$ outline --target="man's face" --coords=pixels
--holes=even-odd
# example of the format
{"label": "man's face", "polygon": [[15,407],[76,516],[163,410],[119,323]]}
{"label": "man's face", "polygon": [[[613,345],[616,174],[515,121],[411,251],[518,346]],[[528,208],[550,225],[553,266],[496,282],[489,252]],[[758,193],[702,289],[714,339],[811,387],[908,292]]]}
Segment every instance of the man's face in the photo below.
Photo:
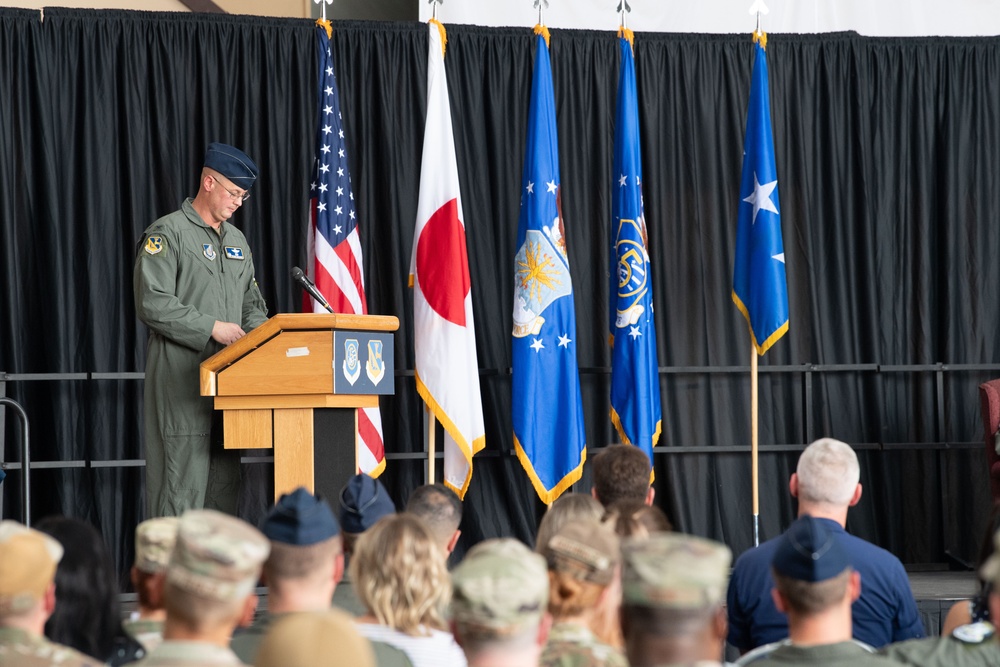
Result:
{"label": "man's face", "polygon": [[229,220],[235,212],[243,204],[243,197],[246,191],[238,187],[223,176],[214,173],[209,175],[213,182],[210,192],[209,205],[213,219],[220,222]]}

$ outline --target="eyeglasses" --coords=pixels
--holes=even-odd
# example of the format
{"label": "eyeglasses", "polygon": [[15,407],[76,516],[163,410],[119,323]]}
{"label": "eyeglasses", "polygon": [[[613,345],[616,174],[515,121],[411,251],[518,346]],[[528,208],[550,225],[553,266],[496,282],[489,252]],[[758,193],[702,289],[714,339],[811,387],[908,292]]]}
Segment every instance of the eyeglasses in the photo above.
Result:
{"label": "eyeglasses", "polygon": [[245,192],[241,194],[230,190],[223,185],[219,180],[210,174],[210,177],[226,191],[234,201],[239,200],[244,202],[251,197],[249,192]]}

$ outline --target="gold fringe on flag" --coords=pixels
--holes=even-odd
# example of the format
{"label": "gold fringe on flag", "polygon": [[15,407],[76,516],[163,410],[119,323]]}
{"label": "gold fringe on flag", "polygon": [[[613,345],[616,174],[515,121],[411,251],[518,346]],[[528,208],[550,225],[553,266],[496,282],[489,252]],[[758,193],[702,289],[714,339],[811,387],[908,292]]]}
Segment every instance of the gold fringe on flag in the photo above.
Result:
{"label": "gold fringe on flag", "polygon": [[440,33],[442,42],[442,55],[444,55],[446,50],[447,43],[447,39],[446,30],[442,23],[441,23],[436,19],[433,18],[429,20],[430,24],[436,25]]}
{"label": "gold fringe on flag", "polygon": [[332,31],[333,27],[332,25],[332,21],[320,18],[316,20],[316,25],[325,29],[328,35],[328,39],[332,39]]}
{"label": "gold fringe on flag", "polygon": [[767,35],[764,31],[760,30],[755,30],[752,34],[753,41],[760,44],[761,48],[766,50],[767,42]]}
{"label": "gold fringe on flag", "polygon": [[629,43],[632,48],[634,55],[634,32],[630,29],[623,26],[620,26],[618,33],[618,37],[620,38],[624,37]]}
{"label": "gold fringe on flag", "polygon": [[544,37],[547,47],[550,47],[550,33],[547,27],[541,24],[539,24],[534,27],[534,35],[541,35]]}

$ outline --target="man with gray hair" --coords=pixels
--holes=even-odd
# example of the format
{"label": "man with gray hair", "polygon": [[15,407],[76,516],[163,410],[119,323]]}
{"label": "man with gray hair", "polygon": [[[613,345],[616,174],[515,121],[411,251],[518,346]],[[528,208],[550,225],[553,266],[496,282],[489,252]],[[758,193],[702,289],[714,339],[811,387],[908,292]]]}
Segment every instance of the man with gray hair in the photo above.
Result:
{"label": "man with gray hair", "polygon": [[[802,454],[788,484],[791,495],[798,499],[798,517],[811,516],[823,522],[847,553],[851,564],[861,578],[861,596],[852,604],[853,638],[876,648],[895,642],[924,636],[924,630],[904,567],[891,553],[844,531],[848,509],[858,503],[861,497],[860,470],[856,454],[849,445],[828,437],[813,442]],[[736,562],[729,584],[727,599],[729,622],[728,642],[742,652],[786,638],[788,634],[787,617],[777,610],[770,591],[774,586],[770,566],[781,539],[779,536],[743,553]]]}

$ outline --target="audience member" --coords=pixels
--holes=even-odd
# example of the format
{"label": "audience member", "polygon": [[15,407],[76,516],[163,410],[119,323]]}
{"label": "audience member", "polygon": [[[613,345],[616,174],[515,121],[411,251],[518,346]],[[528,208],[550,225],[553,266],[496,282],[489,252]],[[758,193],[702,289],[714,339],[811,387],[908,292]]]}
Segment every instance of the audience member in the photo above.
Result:
{"label": "audience member", "polygon": [[[343,531],[343,551],[348,565],[354,549],[354,545],[359,536],[384,516],[395,514],[396,508],[384,487],[379,481],[364,474],[358,474],[351,479],[341,492],[339,500],[339,516],[340,526]],[[335,591],[332,604],[356,617],[367,613],[358,597],[348,567],[344,576]]]}
{"label": "audience member", "polygon": [[63,546],[64,554],[56,570],[55,581],[57,592],[55,607],[45,626],[45,634],[53,641],[73,648],[103,662],[120,665],[138,658],[141,647],[124,633],[121,623],[118,583],[114,563],[100,533],[92,525],[76,519],[53,515],[35,524],[37,529],[53,537]]}
{"label": "audience member", "polygon": [[44,533],[26,527],[14,521],[1,521],[0,526],[0,664],[11,667],[60,665],[64,667],[99,667],[102,663],[72,648],[54,643],[45,637],[43,630],[56,605],[55,575],[58,563],[63,556],[63,549],[59,542]]}
{"label": "audience member", "polygon": [[311,612],[286,615],[276,621],[261,644],[254,663],[256,667],[373,667],[377,664],[370,644],[358,631],[351,616],[338,610],[328,610],[323,612]]}
{"label": "audience member", "polygon": [[[802,454],[788,484],[791,496],[798,498],[798,516],[809,515],[823,522],[845,550],[853,567],[863,582],[861,594],[853,606],[853,638],[877,648],[895,641],[924,636],[924,630],[905,570],[899,560],[888,552],[844,531],[849,507],[858,504],[862,491],[858,459],[851,447],[837,440],[825,438],[812,443]],[[729,643],[742,652],[788,637],[787,619],[776,607],[770,590],[774,587],[770,566],[781,540],[779,536],[743,553],[735,564],[728,589]]]}
{"label": "audience member", "polygon": [[724,545],[692,536],[672,533],[657,533],[645,539],[626,540],[622,546],[622,585],[623,593],[621,621],[628,662],[631,667],[653,667],[659,665],[698,665],[702,667],[721,664],[726,632],[726,619],[723,602],[731,556],[730,550]]}
{"label": "audience member", "polygon": [[[328,503],[299,486],[293,493],[283,495],[265,518],[261,530],[270,542],[270,552],[263,566],[263,579],[268,588],[267,612],[259,614],[251,627],[233,637],[229,647],[244,662],[250,665],[254,662],[262,641],[276,622],[292,613],[324,611],[328,609],[336,587],[343,574],[344,564],[339,526]],[[374,650],[379,667],[411,665],[409,661],[401,651],[385,644],[380,644]]]}
{"label": "audience member", "polygon": [[620,547],[618,538],[611,529],[595,521],[579,521],[565,526],[556,533],[541,551],[547,562],[550,587],[548,608],[553,620],[553,625],[541,658],[542,667],[594,666],[628,667],[624,655],[617,649],[599,640],[594,631],[595,620],[605,615],[617,615],[620,600],[613,595],[616,591],[612,585],[618,576],[620,561]]}
{"label": "audience member", "polygon": [[243,665],[229,647],[230,638],[234,629],[251,618],[257,602],[255,588],[271,546],[259,531],[243,521],[213,510],[190,510],[181,517],[175,546],[168,565],[163,593],[166,612],[163,642],[135,665],[143,667],[177,667],[213,665]]}
{"label": "audience member", "polygon": [[446,565],[430,529],[417,517],[405,513],[385,517],[359,536],[349,567],[352,579],[356,584],[356,594],[368,611],[357,619],[360,632],[370,640],[383,641],[404,651],[416,667],[465,667],[465,656],[447,631],[443,613],[451,595],[451,587]]}
{"label": "audience member", "polygon": [[175,543],[179,519],[175,517],[163,517],[146,520],[138,525],[135,532],[135,561],[130,574],[132,583],[137,595],[137,609],[122,625],[126,634],[141,645],[143,653],[151,651],[162,641],[163,625],[166,615],[163,600],[163,587],[167,566]]}
{"label": "audience member", "polygon": [[883,651],[884,655],[899,663],[921,667],[968,667],[972,666],[993,667],[1000,665],[1000,637],[996,630],[1000,625],[1000,531],[994,535],[993,553],[979,570],[979,577],[990,586],[985,598],[989,612],[988,621],[971,624],[958,628],[949,635],[924,639],[908,641],[888,646]]}
{"label": "audience member", "polygon": [[740,661],[740,665],[809,665],[847,667],[889,666],[891,662],[873,653],[871,648],[852,640],[852,604],[861,594],[861,578],[853,568],[847,551],[823,520],[803,515],[779,539],[772,562],[772,575],[775,582],[773,598],[778,609],[788,616],[789,639],[777,645],[764,646],[748,654]]}
{"label": "audience member", "polygon": [[339,527],[328,504],[299,486],[293,493],[283,494],[261,524],[261,531],[270,543],[270,551],[262,569],[264,582],[268,587],[267,610],[256,618],[253,625],[233,638],[230,645],[234,653],[245,663],[253,664],[262,639],[276,620],[292,612],[321,611],[328,609],[336,586],[342,575],[344,566]]}
{"label": "audience member", "polygon": [[647,537],[654,532],[667,532],[673,529],[672,525],[663,511],[654,505],[649,505],[642,501],[628,500],[622,500],[608,507],[601,521],[611,523],[620,538],[637,537]]}
{"label": "audience member", "polygon": [[592,494],[605,508],[622,500],[633,500],[652,505],[655,493],[651,485],[651,461],[642,449],[631,445],[617,444],[606,447],[595,456],[592,461],[593,481]]}
{"label": "audience member", "polygon": [[428,484],[419,487],[413,491],[408,500],[405,511],[421,518],[431,530],[446,557],[453,552],[461,533],[460,526],[463,509],[462,502],[456,493],[443,484]]}
{"label": "audience member", "polygon": [[564,493],[548,507],[539,524],[536,536],[535,551],[541,553],[550,538],[564,526],[577,521],[590,519],[596,521],[600,521],[604,511],[600,503],[591,496],[577,493]]}
{"label": "audience member", "polygon": [[456,641],[462,647],[470,667],[533,667],[537,665],[551,625],[551,618],[547,611],[549,584],[545,563],[542,557],[530,551],[521,543],[512,539],[495,539],[482,542],[473,547],[453,572],[452,581],[454,590],[451,605],[451,627]]}

